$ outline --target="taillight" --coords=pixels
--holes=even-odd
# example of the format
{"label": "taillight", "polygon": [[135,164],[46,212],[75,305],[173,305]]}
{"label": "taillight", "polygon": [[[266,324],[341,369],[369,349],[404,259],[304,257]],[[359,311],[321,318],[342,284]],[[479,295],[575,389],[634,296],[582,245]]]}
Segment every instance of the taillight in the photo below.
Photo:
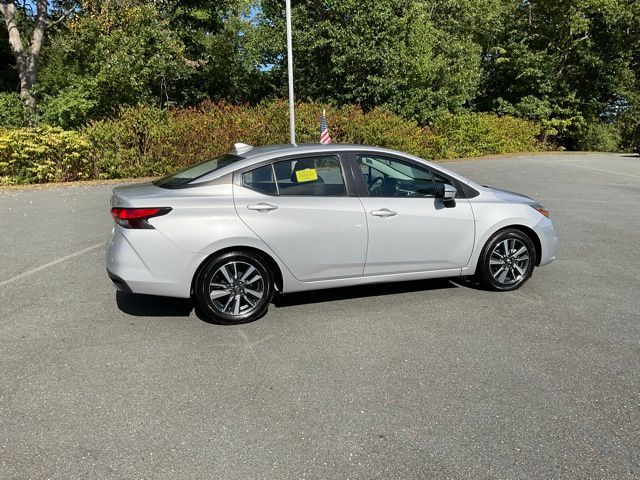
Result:
{"label": "taillight", "polygon": [[111,209],[111,213],[116,223],[125,228],[136,229],[151,229],[155,228],[148,222],[148,219],[166,214],[170,212],[171,208],[166,207],[158,208],[127,208],[115,207]]}

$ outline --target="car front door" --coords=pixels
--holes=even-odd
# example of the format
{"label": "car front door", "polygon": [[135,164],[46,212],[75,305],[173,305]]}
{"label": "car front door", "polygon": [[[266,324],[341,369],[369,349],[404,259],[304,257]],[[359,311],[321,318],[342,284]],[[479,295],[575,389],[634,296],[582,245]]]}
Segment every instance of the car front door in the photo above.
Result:
{"label": "car front door", "polygon": [[345,169],[338,154],[322,154],[301,156],[280,159],[237,173],[234,179],[234,199],[238,215],[254,233],[264,241],[282,261],[296,278],[302,281],[314,281],[361,276],[363,272],[367,246],[367,230],[365,213],[359,198],[352,191],[352,180],[345,181]]}
{"label": "car front door", "polygon": [[455,183],[437,172],[411,161],[372,153],[360,153],[352,157],[354,175],[358,177],[362,194],[361,198],[367,217],[369,236],[365,275],[373,275],[460,269],[468,264],[474,244],[474,219],[470,204],[463,197],[447,205],[436,193],[446,183]]}

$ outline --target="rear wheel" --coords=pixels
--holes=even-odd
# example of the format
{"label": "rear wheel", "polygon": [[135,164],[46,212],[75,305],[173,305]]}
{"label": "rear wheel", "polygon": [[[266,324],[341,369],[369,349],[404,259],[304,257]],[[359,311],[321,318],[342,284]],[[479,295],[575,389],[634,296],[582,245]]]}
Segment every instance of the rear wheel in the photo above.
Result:
{"label": "rear wheel", "polygon": [[536,259],[536,252],[533,243],[529,237],[521,231],[516,229],[505,229],[494,234],[485,245],[480,258],[478,268],[478,276],[480,281],[490,289],[500,291],[509,291],[516,290],[531,277]]}
{"label": "rear wheel", "polygon": [[237,324],[250,322],[262,316],[267,310],[272,297],[274,289],[273,278],[266,261],[261,257],[251,252],[239,252],[227,253],[211,259],[202,269],[196,281],[195,294],[199,306],[206,317],[214,322],[224,324]]}

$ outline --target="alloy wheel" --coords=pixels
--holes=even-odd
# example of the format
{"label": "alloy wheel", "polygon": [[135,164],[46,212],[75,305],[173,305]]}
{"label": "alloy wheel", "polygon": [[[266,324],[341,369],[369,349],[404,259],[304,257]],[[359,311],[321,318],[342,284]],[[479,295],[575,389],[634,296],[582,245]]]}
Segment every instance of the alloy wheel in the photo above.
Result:
{"label": "alloy wheel", "polygon": [[265,282],[259,271],[251,264],[241,261],[231,261],[219,267],[211,278],[208,294],[214,307],[223,314],[237,316],[250,314],[258,307],[265,291]]}
{"label": "alloy wheel", "polygon": [[516,238],[506,238],[495,245],[491,253],[489,261],[489,266],[490,272],[495,281],[504,286],[511,286],[521,281],[525,276],[528,269],[531,255],[527,246],[520,240]]}

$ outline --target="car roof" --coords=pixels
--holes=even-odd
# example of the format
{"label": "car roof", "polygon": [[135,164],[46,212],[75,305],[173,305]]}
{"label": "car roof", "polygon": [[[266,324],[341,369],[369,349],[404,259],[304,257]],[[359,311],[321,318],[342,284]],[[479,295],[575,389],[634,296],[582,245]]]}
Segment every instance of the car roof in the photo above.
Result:
{"label": "car roof", "polygon": [[329,151],[362,150],[374,150],[382,152],[392,152],[392,150],[364,145],[358,144],[336,144],[334,143],[327,145],[316,143],[310,143],[306,144],[299,144],[295,145],[289,144],[278,144],[254,147],[240,155],[245,158],[249,158],[271,154],[275,156],[302,153]]}
{"label": "car roof", "polygon": [[358,144],[333,143],[328,145],[317,144],[278,144],[254,147],[239,154],[242,159],[228,166],[216,170],[193,181],[192,185],[208,182],[257,163],[288,155],[328,153],[351,151],[363,151],[397,156],[415,160],[469,184],[469,179],[432,162],[404,152],[373,146]]}

